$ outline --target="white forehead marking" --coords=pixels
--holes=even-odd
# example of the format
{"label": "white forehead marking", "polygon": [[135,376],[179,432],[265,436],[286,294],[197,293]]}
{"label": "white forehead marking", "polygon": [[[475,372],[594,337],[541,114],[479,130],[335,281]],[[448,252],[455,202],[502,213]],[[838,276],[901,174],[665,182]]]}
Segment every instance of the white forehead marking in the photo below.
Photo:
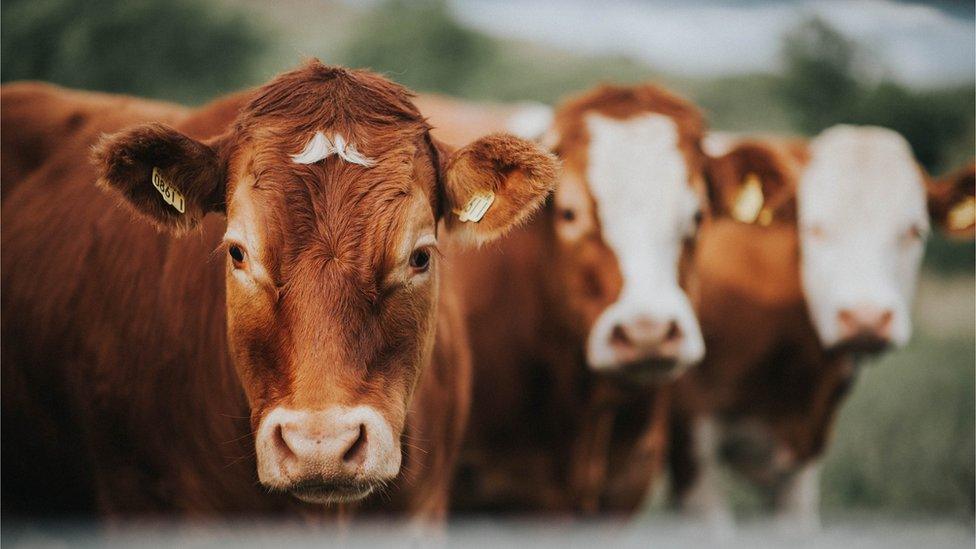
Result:
{"label": "white forehead marking", "polygon": [[811,159],[799,188],[799,211],[801,222],[822,223],[837,230],[888,230],[893,224],[927,223],[924,183],[908,143],[901,135],[889,129],[877,127],[859,127],[842,125],[828,129],[811,143]]}
{"label": "white forehead marking", "polygon": [[358,151],[355,145],[347,142],[343,136],[335,133],[331,140],[321,131],[317,131],[300,154],[292,155],[293,162],[300,164],[311,164],[322,160],[334,154],[348,162],[368,167],[374,166],[375,162]]}
{"label": "white forehead marking", "polygon": [[679,146],[678,127],[671,117],[655,113],[642,115],[625,120],[617,120],[598,115],[589,115],[586,120],[590,138],[587,178],[597,206],[599,221],[609,244],[618,252],[649,248],[666,243],[673,244],[675,252],[698,206],[698,199],[690,186],[687,162]]}
{"label": "white forehead marking", "polygon": [[[699,326],[686,295],[678,284],[678,262],[683,241],[694,225],[694,215],[700,205],[698,197],[690,185],[687,161],[680,148],[678,126],[672,118],[655,112],[623,120],[612,119],[596,114],[589,114],[586,119],[589,138],[587,176],[604,240],[617,256],[623,278],[623,287],[618,301],[606,310],[597,321],[591,334],[593,342],[606,339],[602,333],[611,329],[613,323],[635,313],[643,313],[660,320],[675,320],[685,336],[680,353],[682,362],[691,363],[700,359],[704,349]],[[591,362],[599,362],[599,349],[593,343],[590,347]]]}

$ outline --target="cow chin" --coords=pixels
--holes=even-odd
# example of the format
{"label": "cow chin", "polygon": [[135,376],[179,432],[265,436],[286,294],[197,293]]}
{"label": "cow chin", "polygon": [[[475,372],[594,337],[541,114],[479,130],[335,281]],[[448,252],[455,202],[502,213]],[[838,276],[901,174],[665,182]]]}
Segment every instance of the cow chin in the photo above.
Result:
{"label": "cow chin", "polygon": [[851,354],[865,356],[879,355],[890,349],[893,345],[891,340],[866,334],[841,340],[834,344],[829,350],[834,353]]}
{"label": "cow chin", "polygon": [[676,378],[687,368],[687,364],[675,359],[653,357],[619,365],[612,370],[611,374],[639,384],[649,384],[666,383]]}
{"label": "cow chin", "polygon": [[295,498],[303,502],[311,504],[337,504],[355,502],[366,498],[378,487],[380,483],[358,482],[303,481],[291,486],[286,490]]}

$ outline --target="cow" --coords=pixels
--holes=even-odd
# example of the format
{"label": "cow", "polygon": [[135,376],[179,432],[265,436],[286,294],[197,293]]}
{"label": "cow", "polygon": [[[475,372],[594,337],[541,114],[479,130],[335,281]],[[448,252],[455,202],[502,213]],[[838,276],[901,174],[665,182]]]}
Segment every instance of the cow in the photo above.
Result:
{"label": "cow", "polygon": [[[500,243],[461,254],[456,264],[475,366],[472,415],[452,499],[455,511],[467,513],[532,513],[580,515],[630,513],[638,508],[651,484],[649,474],[660,471],[664,463],[668,406],[666,382],[699,360],[704,352],[702,336],[693,311],[694,287],[688,269],[697,225],[704,211],[703,155],[700,144],[705,124],[699,111],[685,100],[655,85],[604,85],[566,100],[556,109],[553,127],[538,132],[563,162],[556,191],[540,215]],[[478,105],[460,106],[475,113],[446,109],[427,112],[439,135],[470,137],[471,128],[457,121],[479,119]],[[484,131],[512,124],[518,109],[501,112]]]}
{"label": "cow", "polygon": [[[699,233],[695,267],[700,289],[698,311],[707,351],[703,362],[676,382],[673,392],[670,469],[673,495],[681,508],[710,522],[718,531],[727,533],[732,525],[731,513],[719,488],[719,463],[726,463],[763,491],[781,525],[793,531],[811,531],[819,526],[818,468],[839,408],[857,373],[859,357],[906,344],[911,330],[909,309],[931,220],[952,233],[973,235],[973,176],[937,184],[927,181],[904,138],[889,129],[870,127],[840,126],[826,130],[810,143],[797,139],[745,138],[706,141],[725,150],[706,163],[713,215]],[[950,221],[949,212],[968,207],[968,218]]]}
{"label": "cow", "polygon": [[448,259],[457,248],[489,242],[525,220],[540,206],[555,183],[556,160],[535,145],[506,134],[486,136],[457,149],[436,140],[406,89],[371,72],[328,66],[314,60],[259,87],[195,109],[129,97],[67,90],[33,82],[3,86],[2,318],[3,506],[6,516],[221,517],[285,512],[304,517],[334,517],[337,509],[359,509],[435,521],[444,517],[453,465],[467,417],[471,369],[466,336],[451,286]]}

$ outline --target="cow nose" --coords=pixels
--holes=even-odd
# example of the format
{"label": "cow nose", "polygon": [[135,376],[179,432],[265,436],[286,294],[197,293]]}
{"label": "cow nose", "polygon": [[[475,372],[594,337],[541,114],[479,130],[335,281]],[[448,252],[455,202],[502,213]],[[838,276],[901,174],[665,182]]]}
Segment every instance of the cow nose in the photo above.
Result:
{"label": "cow nose", "polygon": [[676,320],[670,319],[662,321],[643,315],[638,315],[624,322],[619,322],[613,326],[610,336],[611,346],[628,361],[634,361],[648,359],[672,360],[677,359],[683,337],[682,332]]}
{"label": "cow nose", "polygon": [[337,406],[324,410],[297,410],[280,407],[273,409],[264,419],[255,438],[259,478],[263,484],[273,489],[287,490],[300,499],[310,502],[347,501],[364,497],[375,487],[393,479],[399,471],[401,460],[399,442],[386,419],[376,410],[368,406],[345,407]]}
{"label": "cow nose", "polygon": [[847,340],[865,337],[882,340],[890,340],[893,317],[893,311],[887,308],[879,307],[869,304],[860,304],[853,307],[841,309],[838,313],[838,321],[841,339]]}
{"label": "cow nose", "polygon": [[354,475],[363,464],[368,451],[368,437],[366,425],[353,423],[330,425],[318,425],[314,423],[293,421],[279,424],[275,432],[282,450],[282,458],[286,460],[291,458],[301,463],[318,463],[339,474]]}

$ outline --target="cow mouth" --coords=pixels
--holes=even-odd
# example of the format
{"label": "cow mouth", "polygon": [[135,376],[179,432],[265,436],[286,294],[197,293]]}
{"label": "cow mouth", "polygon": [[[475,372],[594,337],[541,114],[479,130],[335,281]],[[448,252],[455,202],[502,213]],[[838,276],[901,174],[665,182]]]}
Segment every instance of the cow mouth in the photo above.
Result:
{"label": "cow mouth", "polygon": [[860,355],[877,355],[887,350],[891,345],[891,341],[887,339],[867,334],[864,334],[839,341],[831,350],[838,353],[848,353]]}
{"label": "cow mouth", "polygon": [[291,486],[287,490],[292,496],[306,503],[321,504],[330,504],[352,502],[364,499],[375,489],[376,484],[364,481],[355,482],[351,481],[304,481]]}
{"label": "cow mouth", "polygon": [[677,359],[671,358],[653,357],[624,363],[617,367],[614,372],[618,376],[627,378],[629,380],[644,383],[655,383],[670,380],[680,368],[681,364]]}

